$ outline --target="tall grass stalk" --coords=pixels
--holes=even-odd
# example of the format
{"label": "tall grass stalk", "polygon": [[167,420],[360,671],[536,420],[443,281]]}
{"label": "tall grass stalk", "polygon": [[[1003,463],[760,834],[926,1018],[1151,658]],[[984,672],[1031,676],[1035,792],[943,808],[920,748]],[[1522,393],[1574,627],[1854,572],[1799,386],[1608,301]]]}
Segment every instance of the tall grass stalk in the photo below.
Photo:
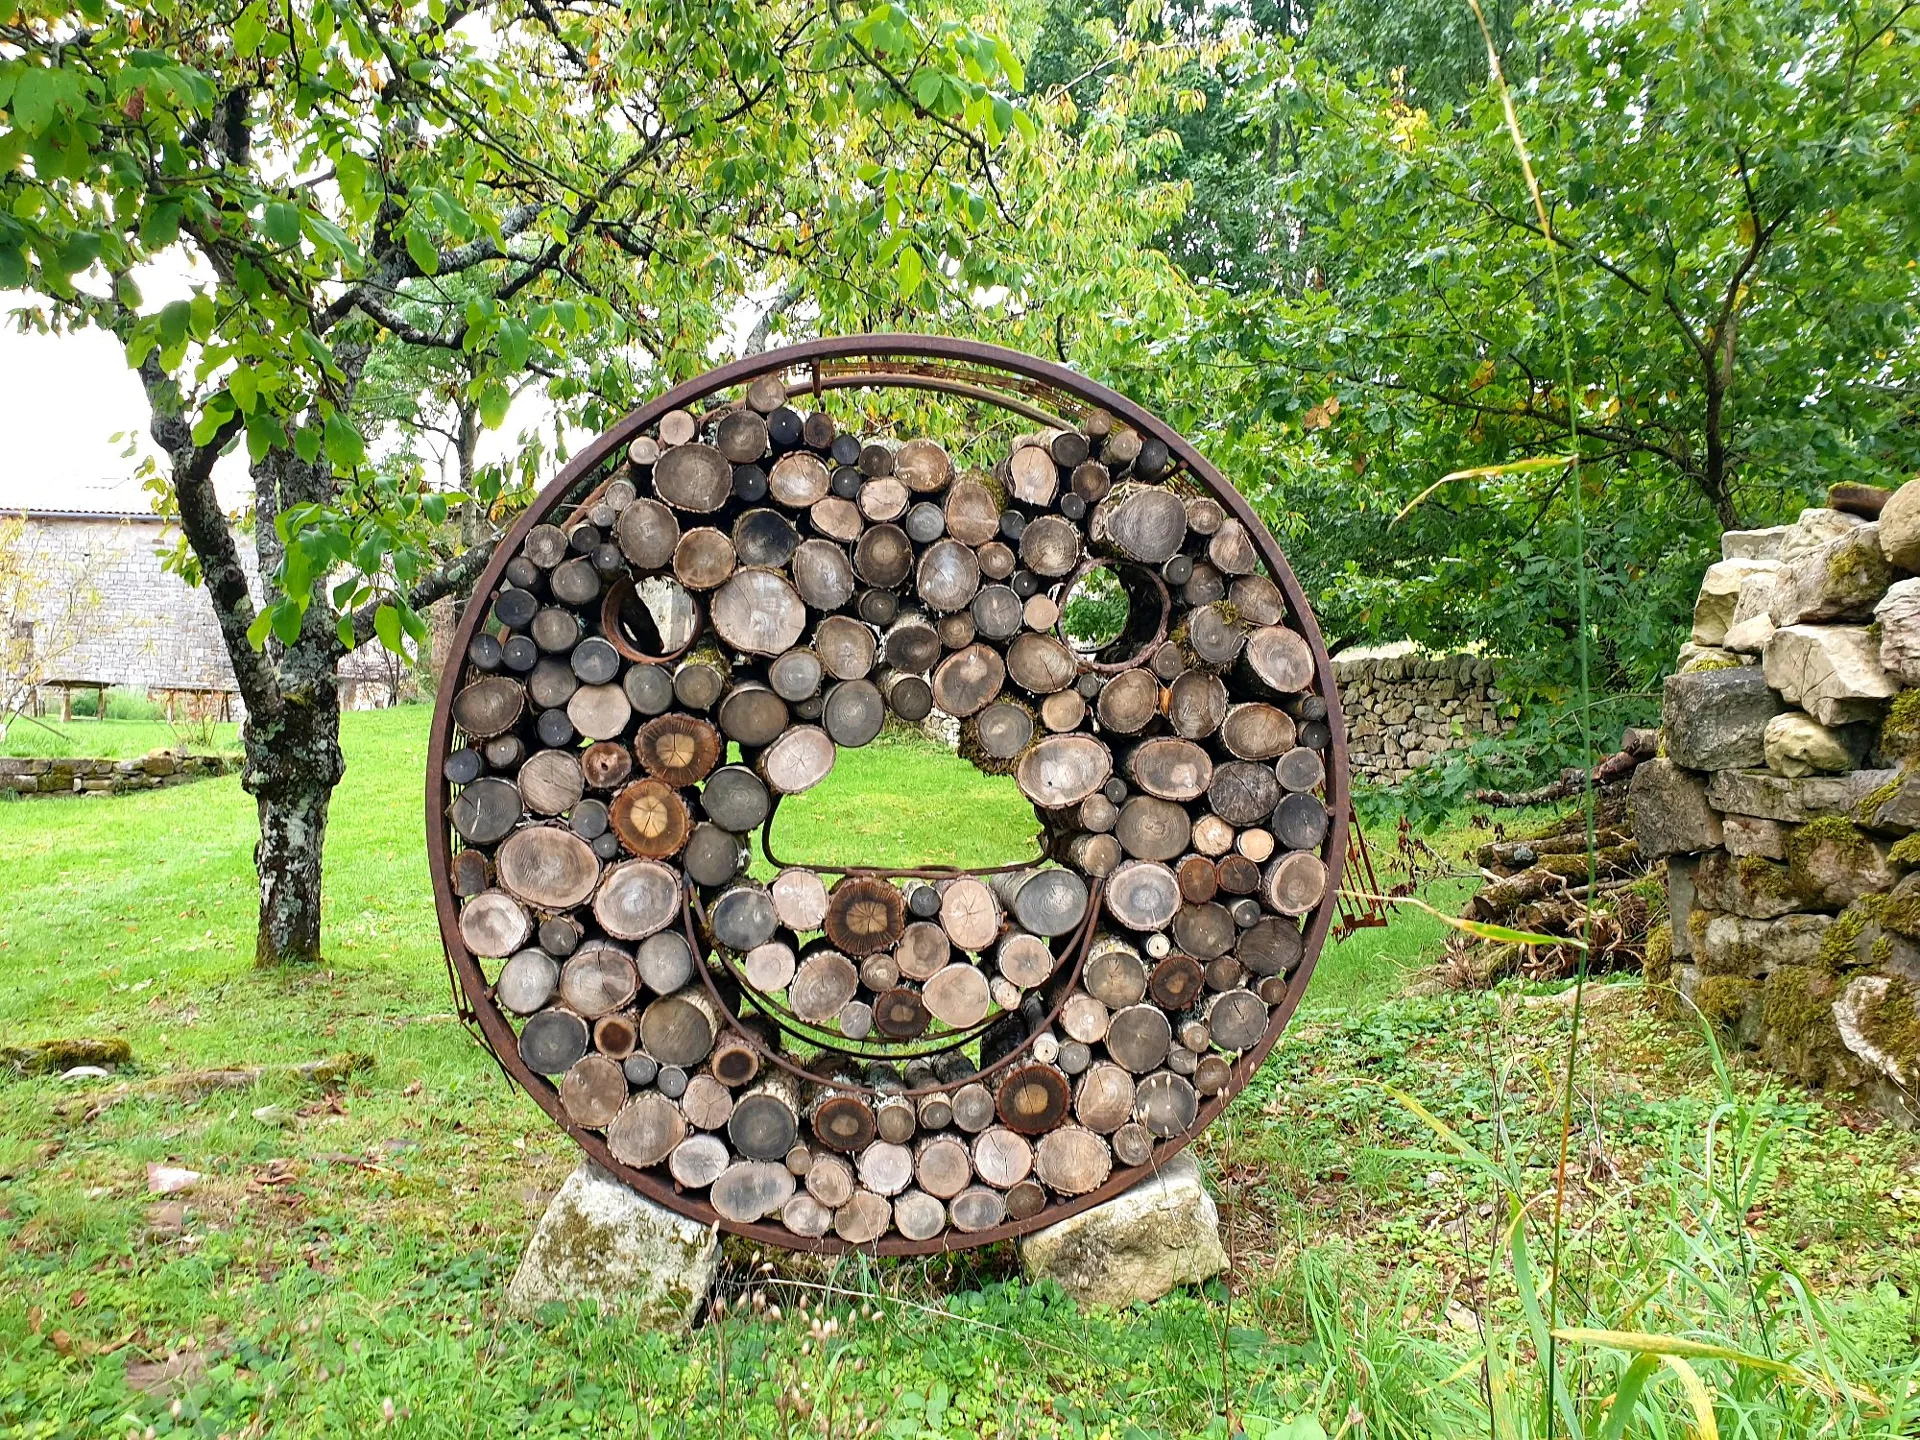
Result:
{"label": "tall grass stalk", "polygon": [[[1774,1182],[1781,1129],[1769,1098],[1741,1095],[1711,1027],[1701,1022],[1718,1093],[1704,1120],[1675,1125],[1641,1181],[1575,1217],[1565,1206],[1553,1207],[1551,1241],[1609,1248],[1581,1288],[1549,1307],[1552,1278],[1537,1275],[1532,1232],[1556,1191],[1536,1191],[1524,1146],[1495,1115],[1488,1145],[1476,1145],[1409,1095],[1392,1092],[1433,1134],[1441,1148],[1405,1157],[1460,1167],[1472,1194],[1490,1203],[1495,1224],[1484,1297],[1477,1306],[1478,1344],[1417,1336],[1393,1318],[1404,1311],[1405,1295],[1384,1307],[1370,1303],[1362,1287],[1345,1284],[1325,1255],[1303,1256],[1297,1278],[1310,1329],[1339,1380],[1328,1388],[1365,1416],[1369,1435],[1490,1435],[1499,1440],[1542,1440],[1562,1431],[1581,1440],[1698,1436],[1705,1440],[1812,1440],[1815,1436],[1911,1437],[1920,1361],[1878,1366],[1847,1338],[1788,1255],[1753,1236],[1745,1219]],[[1496,1111],[1507,1104],[1501,1057],[1492,1054]]]}
{"label": "tall grass stalk", "polygon": [[[1490,77],[1501,98],[1504,116],[1539,224],[1541,243],[1546,253],[1556,305],[1569,436],[1568,455],[1576,585],[1578,684],[1583,769],[1582,804],[1588,865],[1587,894],[1597,891],[1596,800],[1591,769],[1595,752],[1591,712],[1589,598],[1578,406],[1568,313],[1553,226],[1528,151],[1496,45],[1479,0],[1469,0],[1486,45]],[[1562,1088],[1560,1142],[1555,1175],[1552,1241],[1548,1275],[1548,1328],[1545,1362],[1550,1376],[1558,1374],[1560,1276],[1562,1272],[1566,1175],[1572,1125],[1572,1112],[1592,936],[1592,906],[1587,907],[1575,981]],[[1546,1399],[1542,1406],[1546,1435],[1552,1440],[1556,1408]]]}

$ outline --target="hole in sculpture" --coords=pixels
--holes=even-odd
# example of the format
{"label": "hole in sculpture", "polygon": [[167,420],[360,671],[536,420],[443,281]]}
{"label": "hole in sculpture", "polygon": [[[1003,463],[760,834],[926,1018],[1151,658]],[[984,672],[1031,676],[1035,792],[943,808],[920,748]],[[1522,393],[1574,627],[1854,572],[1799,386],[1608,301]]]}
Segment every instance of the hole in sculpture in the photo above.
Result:
{"label": "hole in sculpture", "polygon": [[1068,587],[1061,612],[1060,631],[1075,653],[1086,656],[1094,655],[1116,643],[1127,630],[1130,617],[1129,595],[1119,576],[1111,567],[1101,565],[1085,572]]}
{"label": "hole in sculpture", "polygon": [[603,618],[613,622],[606,626],[610,637],[629,659],[652,660],[672,659],[686,650],[699,630],[699,607],[687,590],[671,577],[653,576],[636,583],[623,579],[608,593],[607,612]]}
{"label": "hole in sculpture", "polygon": [[[781,801],[772,832],[774,851],[786,863],[822,867],[844,864],[899,868],[939,865],[970,867],[1010,864],[1037,858],[1034,809],[1010,776],[989,776],[939,742],[895,729],[870,746],[839,749],[833,771],[814,788]],[[754,872],[764,879],[774,872],[763,855],[755,854]]]}
{"label": "hole in sculpture", "polygon": [[1141,662],[1154,644],[1163,637],[1169,599],[1166,587],[1154,572],[1142,566],[1123,562],[1091,564],[1070,582],[1064,591],[1058,631],[1075,653],[1107,672]]}

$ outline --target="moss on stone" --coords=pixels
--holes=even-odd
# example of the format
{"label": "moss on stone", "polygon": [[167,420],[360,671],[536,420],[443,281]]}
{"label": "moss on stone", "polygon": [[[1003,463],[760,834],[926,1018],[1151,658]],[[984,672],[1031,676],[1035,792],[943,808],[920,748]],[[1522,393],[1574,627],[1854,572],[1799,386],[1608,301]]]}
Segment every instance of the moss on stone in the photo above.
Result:
{"label": "moss on stone", "polygon": [[1860,1012],[1859,1031],[1873,1046],[1909,1072],[1920,1062],[1920,1008],[1916,1007],[1916,994],[1906,981],[1894,976],[1879,998],[1866,1003]]}
{"label": "moss on stone", "polygon": [[1874,814],[1883,806],[1897,797],[1914,771],[1916,759],[1902,759],[1900,767],[1893,777],[1883,785],[1865,795],[1855,806],[1855,816],[1863,822],[1870,823]]}
{"label": "moss on stone", "polygon": [[1696,908],[1687,917],[1686,926],[1693,953],[1698,954],[1704,942],[1707,927],[1712,917],[1711,912]]}
{"label": "moss on stone", "polygon": [[1893,958],[1893,943],[1890,936],[1882,934],[1873,941],[1869,951],[1870,962],[1876,966],[1883,966]]}
{"label": "moss on stone", "polygon": [[1830,551],[1826,566],[1827,579],[1836,589],[1845,587],[1857,580],[1877,578],[1879,554],[1877,545],[1855,539],[1850,534],[1846,539],[1851,542],[1834,545]]}
{"label": "moss on stone", "polygon": [[1818,956],[1821,968],[1830,974],[1840,974],[1859,965],[1858,942],[1873,921],[1868,907],[1857,901],[1841,912],[1823,936]]}
{"label": "moss on stone", "polygon": [[1763,998],[1763,1021],[1768,1030],[1788,1043],[1796,1043],[1806,1038],[1823,1020],[1831,1025],[1834,984],[1830,978],[1805,966],[1783,966],[1773,972],[1765,983]]}
{"label": "moss on stone", "polygon": [[1890,847],[1888,858],[1895,865],[1910,868],[1920,866],[1920,831],[1901,838]]}
{"label": "moss on stone", "polygon": [[1896,696],[1888,708],[1880,731],[1879,744],[1883,754],[1908,766],[1920,758],[1920,689],[1907,689]]}
{"label": "moss on stone", "polygon": [[1702,980],[1694,999],[1700,1010],[1709,1020],[1722,1027],[1730,1029],[1739,1023],[1749,998],[1759,987],[1752,979],[1729,975],[1717,975]]}
{"label": "moss on stone", "polygon": [[1734,858],[1733,871],[1739,884],[1746,894],[1757,899],[1793,907],[1803,899],[1789,869],[1755,854]]}
{"label": "moss on stone", "polygon": [[1643,977],[1648,986],[1663,986],[1670,983],[1673,969],[1673,942],[1672,927],[1669,922],[1662,922],[1652,928],[1648,935],[1643,956]]}
{"label": "moss on stone", "polygon": [[1689,660],[1683,668],[1682,673],[1691,674],[1741,668],[1744,663],[1739,660],[1703,656]]}
{"label": "moss on stone", "polygon": [[1843,853],[1852,854],[1864,852],[1871,843],[1857,825],[1842,816],[1826,815],[1811,820],[1793,829],[1788,838],[1786,847],[1790,862],[1803,857],[1819,842],[1833,842],[1842,847]]}
{"label": "moss on stone", "polygon": [[1885,928],[1912,937],[1920,937],[1920,889],[1903,884],[1892,891],[1862,898],[1871,899],[1873,918]]}

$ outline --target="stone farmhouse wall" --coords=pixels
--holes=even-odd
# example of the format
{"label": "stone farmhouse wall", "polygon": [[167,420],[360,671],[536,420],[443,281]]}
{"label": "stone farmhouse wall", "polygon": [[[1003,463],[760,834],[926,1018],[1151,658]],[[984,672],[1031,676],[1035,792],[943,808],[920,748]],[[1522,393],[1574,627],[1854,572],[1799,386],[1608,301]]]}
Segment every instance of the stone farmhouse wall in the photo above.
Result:
{"label": "stone farmhouse wall", "polygon": [[[21,616],[7,617],[12,623],[33,625],[37,642],[46,650],[45,679],[51,685],[126,687],[157,692],[181,691],[236,696],[237,687],[208,594],[162,568],[158,550],[165,525],[157,515],[28,512],[20,544],[33,568],[44,577]],[[370,708],[387,703],[392,678],[385,657],[368,645],[341,663],[342,701],[349,708]],[[250,588],[259,595],[258,564],[250,535],[237,536]]]}
{"label": "stone farmhouse wall", "polygon": [[1917,481],[1892,494],[1843,486],[1848,509],[1805,509],[1793,526],[1723,535],[1723,559],[1705,572],[1690,640],[1663,689],[1662,755],[1636,770],[1629,800],[1635,839],[1647,857],[1665,857],[1671,926],[1648,945],[1647,980],[1674,986],[1739,1045],[1806,1084],[1857,1089],[1895,1117],[1920,1122],[1920,692],[1920,495]]}
{"label": "stone farmhouse wall", "polygon": [[1356,780],[1381,785],[1398,783],[1481,737],[1511,728],[1512,720],[1503,716],[1507,699],[1497,685],[1493,661],[1483,656],[1460,654],[1437,656],[1406,654],[1334,658],[1334,670],[1346,721],[1350,767]]}

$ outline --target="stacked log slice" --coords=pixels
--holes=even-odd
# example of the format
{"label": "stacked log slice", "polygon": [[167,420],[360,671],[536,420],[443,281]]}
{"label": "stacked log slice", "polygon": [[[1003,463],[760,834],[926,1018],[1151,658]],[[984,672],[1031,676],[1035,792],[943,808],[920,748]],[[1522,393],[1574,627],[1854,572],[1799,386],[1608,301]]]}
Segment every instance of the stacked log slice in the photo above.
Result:
{"label": "stacked log slice", "polygon": [[[442,711],[436,824],[455,851],[436,879],[463,988],[507,1042],[501,1057],[605,1164],[687,1214],[798,1246],[948,1249],[1040,1225],[1102,1196],[1189,1139],[1245,1081],[1304,981],[1332,896],[1345,790],[1326,660],[1274,548],[1247,511],[1163,431],[1100,411],[1001,444],[988,472],[956,468],[978,436],[862,437],[824,391],[804,415],[771,369],[738,390],[660,415],[606,454],[590,483],[543,497],[463,620]],[[780,805],[827,782],[840,753],[937,710],[960,722],[960,753],[1032,803],[1042,839],[1037,860],[975,873],[790,864],[771,832]]]}

